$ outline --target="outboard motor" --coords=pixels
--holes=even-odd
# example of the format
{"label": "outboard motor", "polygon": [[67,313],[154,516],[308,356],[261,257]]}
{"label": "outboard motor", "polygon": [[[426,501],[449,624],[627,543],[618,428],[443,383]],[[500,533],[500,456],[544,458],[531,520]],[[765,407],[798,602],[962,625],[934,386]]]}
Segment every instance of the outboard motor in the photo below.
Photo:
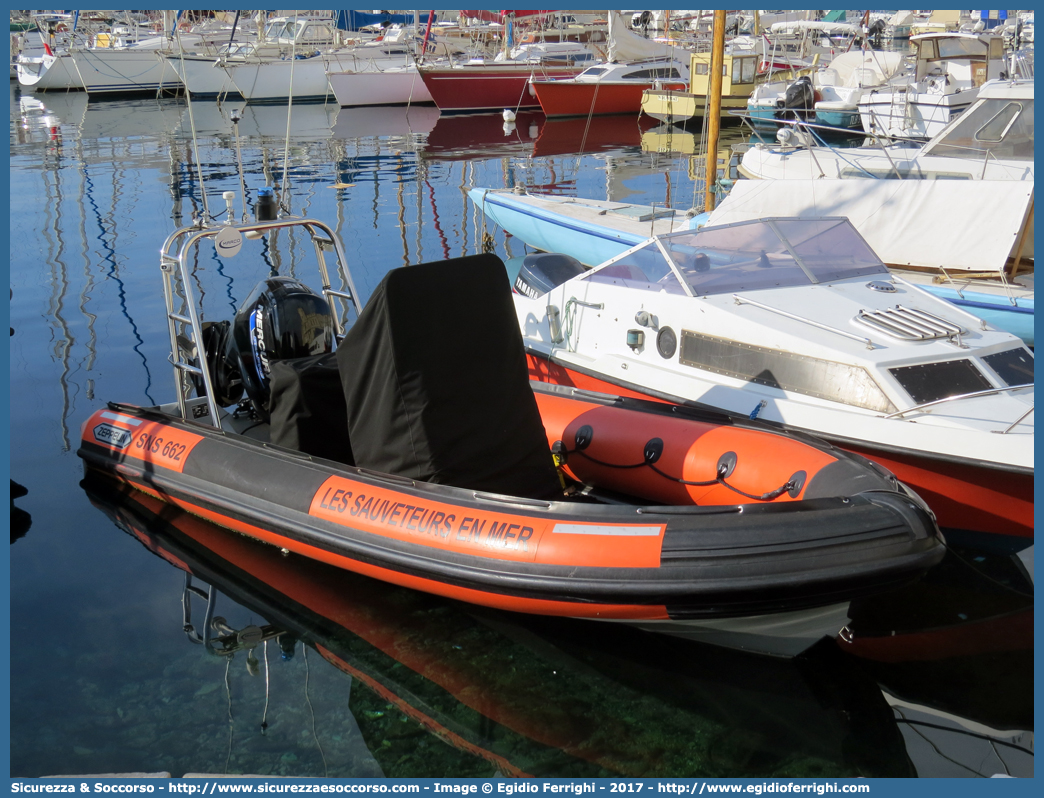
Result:
{"label": "outboard motor", "polygon": [[869,25],[867,31],[868,38],[873,42],[875,46],[879,46],[882,42],[884,38],[887,25],[884,19],[874,19]]}
{"label": "outboard motor", "polygon": [[[202,326],[202,344],[205,355],[205,364],[210,376],[217,404],[222,407],[227,407],[238,403],[243,397],[243,387],[236,350],[232,334],[232,323],[227,320],[217,322],[204,322]],[[192,377],[198,396],[204,396],[206,392],[202,377]]]}
{"label": "outboard motor", "polygon": [[275,276],[261,281],[253,290],[236,315],[232,325],[233,345],[243,386],[258,416],[267,423],[270,419],[271,395],[269,378],[273,361],[325,354],[333,351],[335,344],[335,329],[332,311],[327,301],[295,278]]}
{"label": "outboard motor", "polygon": [[514,285],[515,291],[531,299],[537,298],[570,279],[584,272],[585,268],[578,260],[568,255],[553,253],[532,253],[524,258]]}
{"label": "outboard motor", "polygon": [[811,80],[808,76],[802,76],[788,86],[783,99],[777,102],[777,109],[773,115],[778,119],[796,119],[807,121],[814,116],[815,95]]}

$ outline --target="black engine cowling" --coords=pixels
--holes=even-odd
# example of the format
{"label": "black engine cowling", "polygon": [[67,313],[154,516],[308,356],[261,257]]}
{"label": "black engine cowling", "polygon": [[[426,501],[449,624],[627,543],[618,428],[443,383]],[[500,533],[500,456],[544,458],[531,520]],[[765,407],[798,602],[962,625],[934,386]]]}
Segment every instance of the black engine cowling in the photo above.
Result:
{"label": "black engine cowling", "polygon": [[777,109],[774,115],[778,119],[792,119],[796,118],[806,120],[814,113],[815,95],[811,80],[808,76],[802,76],[788,86],[782,100],[777,102]]}
{"label": "black engine cowling", "polygon": [[524,258],[514,284],[515,291],[530,298],[538,298],[559,285],[585,271],[583,264],[571,256],[555,253],[532,253]]}
{"label": "black engine cowling", "polygon": [[256,286],[238,311],[232,324],[234,351],[244,389],[259,417],[267,423],[270,413],[270,375],[272,361],[332,353],[335,345],[335,329],[333,315],[327,301],[295,278],[275,276],[265,279]]}

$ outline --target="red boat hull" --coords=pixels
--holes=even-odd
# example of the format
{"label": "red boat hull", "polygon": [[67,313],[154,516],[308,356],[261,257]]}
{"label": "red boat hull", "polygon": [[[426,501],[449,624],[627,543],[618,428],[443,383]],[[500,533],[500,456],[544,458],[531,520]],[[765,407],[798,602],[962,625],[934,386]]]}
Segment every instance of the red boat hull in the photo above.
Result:
{"label": "red boat hull", "polygon": [[[540,106],[547,117],[629,114],[637,115],[640,111],[643,92],[653,87],[651,83],[622,82],[580,83],[569,81],[534,81],[532,85]],[[683,90],[687,87],[684,81],[666,83],[659,87],[666,90]]]}
{"label": "red boat hull", "polygon": [[[530,91],[529,82],[535,75],[531,65],[464,65],[454,68],[421,68],[421,75],[428,90],[440,110],[444,112],[475,112],[525,109],[529,108],[538,109],[540,104],[535,95]],[[539,77],[558,78],[573,77],[582,70],[578,67],[564,66],[545,69],[539,72]]]}
{"label": "red boat hull", "polygon": [[[934,512],[941,527],[1030,538],[1034,536],[1034,475],[973,464],[963,464],[934,458],[926,453],[885,451],[870,444],[854,444],[848,441],[831,440],[828,436],[819,435],[844,449],[862,455],[887,468],[922,497]],[[667,401],[660,397],[638,391],[597,376],[585,374],[527,352],[530,379],[629,397]]]}

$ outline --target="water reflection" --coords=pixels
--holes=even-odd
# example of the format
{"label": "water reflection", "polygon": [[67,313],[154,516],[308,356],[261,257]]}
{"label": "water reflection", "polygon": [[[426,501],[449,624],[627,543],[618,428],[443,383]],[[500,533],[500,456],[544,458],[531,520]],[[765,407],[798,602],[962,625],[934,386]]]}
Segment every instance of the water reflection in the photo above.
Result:
{"label": "water reflection", "polygon": [[[450,602],[327,567],[229,533],[145,495],[92,475],[84,484],[92,503],[151,551],[238,604],[236,609],[220,598],[222,617],[203,626],[186,614],[186,626],[206,634],[213,657],[230,661],[229,650],[247,653],[247,668],[233,666],[227,679],[249,682],[248,671],[261,672],[262,639],[279,640],[282,653],[311,649],[344,675],[342,703],[351,711],[316,727],[316,745],[357,733],[385,776],[449,775],[576,776],[735,776],[753,773],[780,776],[1032,775],[1032,733],[939,704],[949,678],[967,694],[969,678],[980,671],[974,655],[948,652],[919,687],[878,662],[848,655],[829,639],[794,661],[742,654],[602,624],[517,615]],[[267,772],[264,758],[251,758],[245,739],[266,732],[274,743],[278,723],[260,730],[251,718],[237,723],[233,772]],[[1003,668],[1005,676],[1032,683],[1024,662]],[[254,620],[243,629],[224,617],[241,608]],[[1005,657],[1019,661],[1019,651],[1005,650]],[[196,595],[220,599],[197,586]],[[364,775],[351,769],[329,775]]]}

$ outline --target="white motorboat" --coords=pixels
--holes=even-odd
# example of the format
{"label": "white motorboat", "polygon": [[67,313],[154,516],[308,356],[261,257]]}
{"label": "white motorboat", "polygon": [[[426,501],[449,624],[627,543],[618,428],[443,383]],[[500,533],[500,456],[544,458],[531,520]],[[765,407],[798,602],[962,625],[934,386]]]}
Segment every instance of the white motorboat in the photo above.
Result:
{"label": "white motorboat", "polygon": [[856,50],[839,54],[824,67],[810,74],[811,91],[805,102],[797,106],[787,102],[791,81],[776,81],[758,84],[750,95],[746,108],[752,118],[775,122],[779,111],[793,111],[802,114],[801,118],[812,116],[818,124],[842,128],[861,128],[858,103],[869,91],[883,87],[899,73],[906,57],[900,53],[865,50]]}
{"label": "white motorboat", "polygon": [[894,82],[882,88],[872,90],[861,97],[858,104],[863,130],[873,134],[911,138],[930,139],[969,107],[978,95],[979,89],[985,82],[1008,76],[1003,37],[989,33],[934,32],[910,37],[916,48],[914,73],[905,81]]}
{"label": "white motorboat", "polygon": [[892,275],[845,218],[766,219],[659,235],[589,271],[524,265],[516,284],[516,307],[533,377],[553,382],[720,409],[736,415],[756,417],[823,437],[885,465],[925,497],[945,527],[1033,536],[1033,354],[1016,336],[995,329],[968,313]]}
{"label": "white motorboat", "polygon": [[904,144],[872,147],[834,148],[815,144],[805,131],[786,128],[777,133],[778,142],[755,144],[744,154],[737,169],[745,177],[787,179],[860,178],[1007,180],[1034,180],[1034,147],[1033,80],[996,80],[982,86],[973,105],[923,146]]}

